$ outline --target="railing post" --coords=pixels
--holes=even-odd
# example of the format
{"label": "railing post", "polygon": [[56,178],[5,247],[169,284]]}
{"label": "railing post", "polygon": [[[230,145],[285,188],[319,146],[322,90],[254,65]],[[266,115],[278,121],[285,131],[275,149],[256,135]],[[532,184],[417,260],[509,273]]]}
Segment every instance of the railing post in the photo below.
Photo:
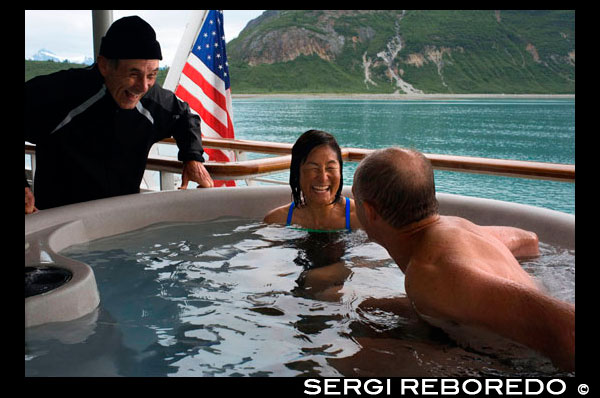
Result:
{"label": "railing post", "polygon": [[[235,157],[239,162],[247,160],[247,152],[245,151],[240,150],[236,149],[235,151],[234,149]],[[254,186],[258,185],[256,181],[252,178],[248,178],[244,180],[247,186]]]}
{"label": "railing post", "polygon": [[32,180],[35,175],[36,167],[36,156],[35,154],[31,154],[30,163],[31,161],[32,178]]}
{"label": "railing post", "polygon": [[175,183],[174,174],[169,172],[164,171],[160,171],[160,190],[163,191],[167,191],[174,190],[175,188]]}
{"label": "railing post", "polygon": [[30,153],[29,156],[30,156],[31,172],[31,182],[30,187],[33,191],[34,187],[34,179],[36,168],[36,158],[35,153]]}

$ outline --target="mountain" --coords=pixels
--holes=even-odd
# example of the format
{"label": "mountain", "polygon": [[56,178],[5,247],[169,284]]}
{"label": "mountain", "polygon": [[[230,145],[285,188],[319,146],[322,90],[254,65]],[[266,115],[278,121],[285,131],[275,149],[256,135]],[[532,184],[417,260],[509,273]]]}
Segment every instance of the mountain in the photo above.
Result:
{"label": "mountain", "polygon": [[82,64],[91,65],[94,61],[92,57],[81,56],[73,58],[73,57],[69,58],[61,56],[55,54],[51,51],[46,49],[41,49],[31,57],[31,60],[38,61],[43,61],[64,62]]}
{"label": "mountain", "polygon": [[[80,68],[87,67],[87,64],[52,61],[45,61],[25,60],[25,82],[37,76],[49,74],[63,70],[73,68]],[[162,86],[168,72],[168,68],[159,68],[157,79],[157,83]]]}
{"label": "mountain", "polygon": [[575,92],[575,14],[573,10],[525,11],[486,10],[480,11],[424,10],[269,10],[250,22],[237,38],[228,43],[227,49],[233,93],[298,92],[375,93],[506,93],[564,94]]}

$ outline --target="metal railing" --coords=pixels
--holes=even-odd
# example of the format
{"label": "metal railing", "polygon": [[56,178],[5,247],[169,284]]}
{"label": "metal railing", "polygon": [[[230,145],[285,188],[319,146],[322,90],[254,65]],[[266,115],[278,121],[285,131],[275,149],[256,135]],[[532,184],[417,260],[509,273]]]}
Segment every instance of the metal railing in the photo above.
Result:
{"label": "metal railing", "polygon": [[[213,179],[228,180],[245,180],[249,186],[256,181],[278,182],[273,180],[263,180],[262,176],[289,170],[291,159],[291,152],[292,144],[233,139],[220,139],[203,137],[203,147],[230,150],[236,151],[237,162],[205,162],[205,166]],[[459,172],[478,173],[524,178],[541,179],[569,182],[575,182],[575,165],[473,157],[435,154],[425,154],[435,169]],[[156,155],[149,155],[146,169],[160,172],[161,190],[174,190],[173,175],[180,174],[182,169],[182,163],[172,157]],[[359,162],[373,150],[358,148],[342,148],[342,154],[344,161]],[[25,153],[32,156],[32,165],[31,176],[35,171],[35,145],[25,143]],[[248,152],[269,154],[278,156],[249,160],[243,160]],[[163,144],[175,144],[174,139],[167,139],[159,142]]]}

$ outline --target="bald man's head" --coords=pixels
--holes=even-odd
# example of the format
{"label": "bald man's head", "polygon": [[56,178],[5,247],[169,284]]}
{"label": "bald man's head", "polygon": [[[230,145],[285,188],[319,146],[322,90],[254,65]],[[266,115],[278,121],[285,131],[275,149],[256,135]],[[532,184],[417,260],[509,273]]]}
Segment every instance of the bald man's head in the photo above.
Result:
{"label": "bald man's head", "polygon": [[374,152],[366,157],[358,166],[354,178],[354,190],[355,200],[360,202],[365,201],[372,205],[385,221],[394,227],[399,228],[438,213],[438,204],[435,194],[435,187],[433,169],[430,162],[424,155],[417,151],[398,148],[386,148]]}

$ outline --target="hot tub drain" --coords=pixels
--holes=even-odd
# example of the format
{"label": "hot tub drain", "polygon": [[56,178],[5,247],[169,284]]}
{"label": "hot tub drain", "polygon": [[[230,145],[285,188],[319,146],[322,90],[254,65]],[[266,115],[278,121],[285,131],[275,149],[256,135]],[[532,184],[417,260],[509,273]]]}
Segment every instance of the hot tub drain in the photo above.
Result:
{"label": "hot tub drain", "polygon": [[25,298],[47,292],[56,288],[64,284],[70,280],[72,276],[71,272],[65,269],[51,266],[27,266],[25,269]]}

